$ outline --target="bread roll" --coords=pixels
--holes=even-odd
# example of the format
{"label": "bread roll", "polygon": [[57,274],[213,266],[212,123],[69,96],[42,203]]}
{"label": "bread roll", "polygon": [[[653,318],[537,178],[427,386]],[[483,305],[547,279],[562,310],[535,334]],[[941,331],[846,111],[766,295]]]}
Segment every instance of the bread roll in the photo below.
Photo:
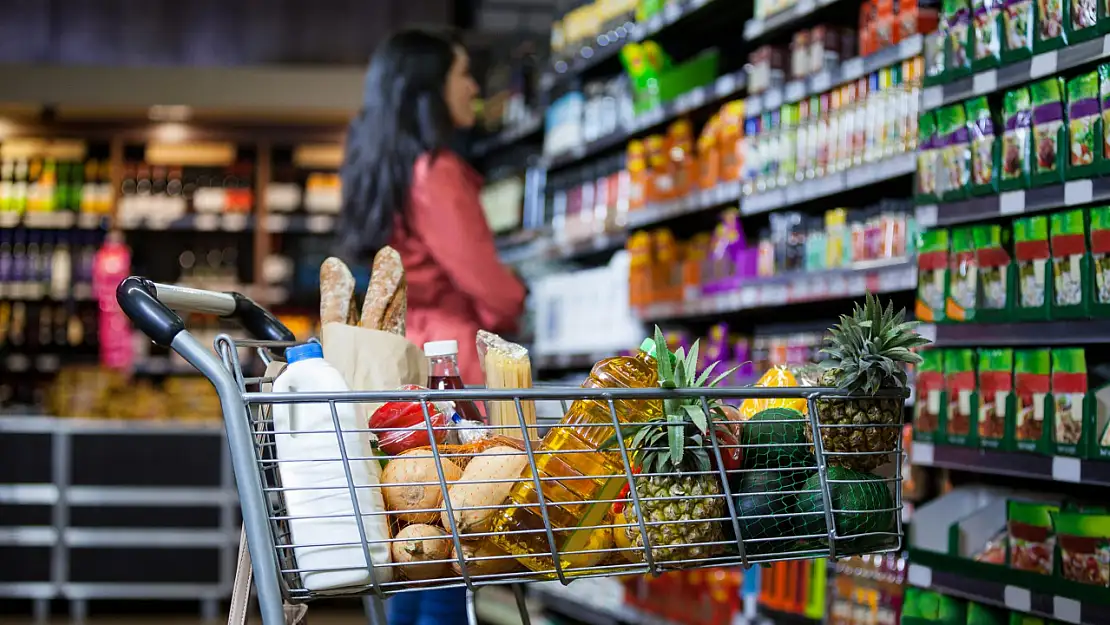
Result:
{"label": "bread roll", "polygon": [[320,270],[320,316],[321,324],[332,323],[348,323],[354,303],[355,278],[345,263],[340,259],[333,257],[328,257],[322,264]]}
{"label": "bread roll", "polygon": [[385,246],[375,255],[370,283],[363,306],[360,324],[362,328],[378,330],[386,330],[386,312],[401,286],[404,279],[404,271],[400,256],[392,247]]}

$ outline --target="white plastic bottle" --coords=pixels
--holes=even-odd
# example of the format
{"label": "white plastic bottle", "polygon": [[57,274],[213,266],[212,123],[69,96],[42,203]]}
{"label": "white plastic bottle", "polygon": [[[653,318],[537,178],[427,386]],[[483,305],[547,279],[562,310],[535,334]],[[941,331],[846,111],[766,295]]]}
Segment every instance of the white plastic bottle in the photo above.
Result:
{"label": "white plastic bottle", "polygon": [[[305,589],[316,591],[371,584],[371,574],[364,553],[343,462],[329,403],[286,403],[272,405],[277,458],[280,462],[279,472],[284,492],[293,544],[294,552]],[[363,445],[359,433],[353,431],[366,425],[358,423],[355,404],[336,402],[335,407],[343,431],[342,439],[356,491],[359,510],[377,580],[382,583],[392,579],[390,563],[389,531],[380,484],[381,468],[377,460],[364,460],[371,455]],[[287,366],[274,382],[273,391],[278,393],[319,392],[335,393],[349,390],[342,374],[323,359],[322,348],[317,342],[286,349]]]}

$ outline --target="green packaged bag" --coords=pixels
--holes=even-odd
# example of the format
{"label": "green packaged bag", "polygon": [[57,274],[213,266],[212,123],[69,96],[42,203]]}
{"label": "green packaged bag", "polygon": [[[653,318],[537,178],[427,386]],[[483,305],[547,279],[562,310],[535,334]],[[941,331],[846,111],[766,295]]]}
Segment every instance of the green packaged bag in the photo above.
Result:
{"label": "green packaged bag", "polygon": [[1055,536],[1053,532],[1051,514],[1059,511],[1059,506],[1049,503],[1012,500],[1007,500],[1007,528],[1009,536],[1007,560],[1008,566],[1012,569],[1052,576],[1054,569]]}
{"label": "green packaged bag", "polygon": [[999,185],[998,173],[1000,169],[1000,144],[996,139],[993,115],[986,97],[975,97],[965,103],[965,112],[968,122],[971,158],[970,194],[975,195],[992,195],[998,193]]}
{"label": "green packaged bag", "polygon": [[1043,214],[1016,219],[1014,223],[1014,254],[1016,269],[1014,307],[1014,318],[1020,321],[1045,321],[1051,318],[1052,279],[1050,280],[1051,269],[1050,264],[1051,256],[1049,230],[1049,218]]}
{"label": "green packaged bag", "polygon": [[[1099,80],[1099,96],[1101,108],[1102,128],[1102,152],[1103,158],[1099,164],[1101,172],[1105,174],[1110,172],[1110,158],[1105,158],[1110,156],[1110,64],[1103,64],[1098,68]],[[1110,24],[1110,19],[1106,21]]]}
{"label": "green packaged bag", "polygon": [[951,233],[951,251],[949,257],[948,290],[945,313],[946,319],[957,322],[974,321],[978,308],[978,295],[979,289],[977,256],[975,252],[974,227],[954,228]]}
{"label": "green packaged bag", "polygon": [[1000,66],[1001,60],[1001,24],[1002,0],[972,0],[972,12],[973,28],[972,33],[974,54],[972,61],[972,70],[976,72]]}
{"label": "green packaged bag", "polygon": [[1058,455],[1081,456],[1086,451],[1087,419],[1088,380],[1084,348],[1060,348],[1052,350],[1052,389],[1053,409],[1052,413],[1053,433],[1052,437],[1053,453]]}
{"label": "green packaged bag", "polygon": [[1068,179],[1094,177],[1103,166],[1103,132],[1099,96],[1099,76],[1097,72],[1089,72],[1070,79],[1067,84],[1068,112],[1068,158],[1066,175]]}
{"label": "green packaged bag", "polygon": [[1015,274],[1010,251],[1010,229],[1001,225],[994,224],[975,227],[973,232],[978,278],[978,292],[976,296],[977,309],[975,319],[982,322],[1002,322],[1010,320],[1015,290]]}
{"label": "green packaged bag", "polygon": [[967,625],[1008,625],[1008,614],[1007,610],[969,601],[967,609]]}
{"label": "green packaged bag", "polygon": [[925,86],[931,86],[941,84],[947,80],[946,65],[947,27],[942,22],[940,27],[924,36],[923,47],[925,62],[925,70],[924,82]]}
{"label": "green packaged bag", "polygon": [[966,625],[967,619],[967,601],[920,588],[909,586],[905,589],[902,613],[902,625]]}
{"label": "green packaged bag", "polygon": [[1069,511],[1060,510],[1050,514],[1059,550],[1060,566],[1060,576],[1067,581],[1104,588],[1110,587],[1110,563],[1107,555],[1110,551],[1110,515],[1104,513]]}
{"label": "green packaged bag", "polygon": [[1091,287],[1092,296],[1091,309],[1093,314],[1102,317],[1110,317],[1110,206],[1103,206],[1090,208],[1090,237],[1089,246],[1091,257],[1091,272],[1093,280]]}
{"label": "green packaged bag", "polygon": [[1050,218],[1050,243],[1052,259],[1053,296],[1051,310],[1053,318],[1062,319],[1087,318],[1090,313],[1091,290],[1090,273],[1090,258],[1087,246],[1087,212],[1083,209],[1074,209],[1053,214]]}
{"label": "green packaged bag", "polygon": [[1059,183],[1064,180],[1065,155],[1063,151],[1066,139],[1063,80],[1057,76],[1031,84],[1030,91],[1033,107],[1032,119],[1033,129],[1033,166],[1031,172],[1031,181],[1034,186]]}
{"label": "green packaged bag", "polygon": [[940,140],[940,154],[942,178],[939,184],[942,200],[949,201],[967,198],[970,182],[970,150],[966,111],[963,105],[957,104],[941,108],[937,113],[938,133]]}
{"label": "green packaged bag", "polygon": [[1050,442],[1050,432],[1047,426],[1051,412],[1051,354],[1049,349],[1030,349],[1028,350],[1015,350],[1014,356],[1016,401],[1016,418],[1014,440],[1015,449],[1026,452],[1049,453]]}
{"label": "green packaged bag", "polygon": [[977,446],[977,429],[971,426],[978,412],[975,392],[977,383],[976,374],[976,353],[974,349],[961,348],[944,350],[944,364],[946,384],[945,388],[948,405],[946,410],[945,433],[946,442],[952,445]]}
{"label": "green packaged bag", "polygon": [[1034,41],[1034,52],[1040,53],[1058,49],[1067,45],[1067,40],[1065,28],[1067,0],[1036,0],[1036,27]]}
{"label": "green packaged bag", "polygon": [[931,111],[920,115],[918,129],[918,138],[916,184],[915,199],[918,203],[925,204],[937,202],[939,198],[937,187],[939,163],[938,139],[935,115]]}
{"label": "green packaged bag", "polygon": [[989,449],[1011,450],[1015,420],[1013,349],[980,349],[978,353],[978,378],[976,403],[978,407],[978,415],[977,422],[979,446]]}
{"label": "green packaged bag", "polygon": [[1002,12],[1003,44],[1002,49],[1002,64],[1007,64],[1030,58],[1033,54],[1035,17],[1034,0],[1005,0]]}
{"label": "green packaged bag", "polygon": [[916,366],[915,388],[916,400],[914,404],[914,419],[913,423],[915,439],[930,442],[943,442],[944,420],[946,409],[944,365],[944,349],[925,349],[920,352],[923,361]]}
{"label": "green packaged bag", "polygon": [[969,0],[943,0],[943,9],[944,19],[948,25],[948,38],[946,48],[946,74],[950,80],[970,75],[972,70],[971,61],[971,11]]}
{"label": "green packaged bag", "polygon": [[1073,44],[1091,39],[1101,34],[1102,29],[1098,19],[1099,13],[1098,5],[1101,0],[1066,0],[1068,4],[1066,26],[1065,31],[1068,43]]}
{"label": "green packaged bag", "polygon": [[1032,100],[1028,87],[1022,87],[1006,92],[1003,101],[1003,141],[1002,145],[1000,189],[1005,191],[1030,187],[1032,132]]}
{"label": "green packaged bag", "polygon": [[946,320],[946,301],[948,289],[949,249],[949,231],[944,229],[932,229],[920,233],[917,238],[918,270],[917,294],[914,313],[917,320],[928,323],[942,322]]}

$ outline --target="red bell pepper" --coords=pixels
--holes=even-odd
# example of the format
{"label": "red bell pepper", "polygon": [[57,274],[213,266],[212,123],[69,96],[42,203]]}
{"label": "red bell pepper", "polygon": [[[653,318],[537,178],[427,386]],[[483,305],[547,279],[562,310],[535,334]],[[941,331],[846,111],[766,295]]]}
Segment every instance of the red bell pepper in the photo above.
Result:
{"label": "red bell pepper", "polygon": [[[395,456],[407,450],[430,445],[430,437],[421,402],[388,402],[379,407],[369,418],[369,427],[378,437],[378,447],[389,456]],[[448,433],[448,419],[434,403],[428,402],[428,411],[437,443],[444,443]],[[400,390],[425,390],[423,386],[405,385]]]}

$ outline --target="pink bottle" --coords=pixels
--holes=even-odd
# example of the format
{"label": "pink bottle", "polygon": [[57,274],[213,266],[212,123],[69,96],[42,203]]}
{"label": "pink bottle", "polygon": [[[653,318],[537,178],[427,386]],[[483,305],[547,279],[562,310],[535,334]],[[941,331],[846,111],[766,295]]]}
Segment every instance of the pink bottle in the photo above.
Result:
{"label": "pink bottle", "polygon": [[131,252],[124,242],[121,233],[112,230],[94,257],[92,273],[94,296],[99,304],[99,337],[101,365],[108,368],[127,371],[131,369],[134,358],[131,326],[126,316],[117,303],[115,292],[119,283],[131,273]]}

